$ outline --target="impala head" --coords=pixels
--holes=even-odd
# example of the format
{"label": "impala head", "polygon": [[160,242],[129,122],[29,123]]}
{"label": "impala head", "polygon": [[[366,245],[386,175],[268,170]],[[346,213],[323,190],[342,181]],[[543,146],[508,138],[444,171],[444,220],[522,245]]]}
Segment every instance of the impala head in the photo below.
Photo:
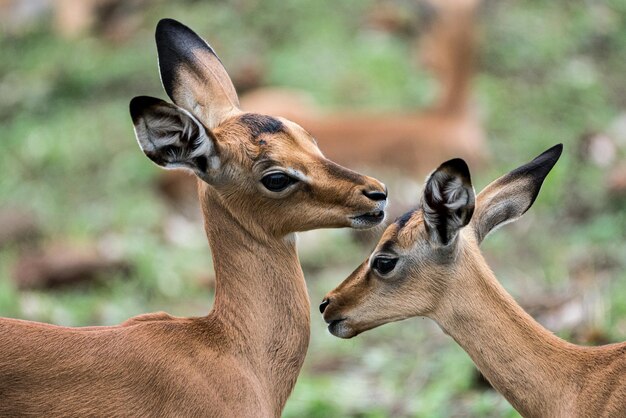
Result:
{"label": "impala head", "polygon": [[[499,226],[517,219],[528,210],[533,203],[546,176],[561,155],[562,145],[557,145],[526,164],[493,182],[475,197],[467,165],[462,159],[455,159],[444,163],[428,177],[419,208],[406,214],[387,228],[372,254],[342,283],[327,295],[320,307],[331,333],[341,338],[350,338],[362,332],[386,323],[416,316],[427,316],[436,311],[452,289],[451,285],[466,278],[479,254],[479,245],[487,234]],[[455,289],[463,288],[461,282]]]}
{"label": "impala head", "polygon": [[243,112],[239,107],[239,101],[232,82],[212,48],[189,28],[171,19],[164,19],[157,25],[156,38],[162,84],[174,104],[142,95],[131,100],[130,110],[139,144],[147,157],[163,168],[183,168],[195,173],[199,180],[201,198],[219,200],[241,224],[250,229],[273,235],[285,235],[292,232],[329,227],[369,228],[383,222],[387,194],[385,186],[377,180],[346,169],[325,158],[309,133],[297,124],[285,119]]}

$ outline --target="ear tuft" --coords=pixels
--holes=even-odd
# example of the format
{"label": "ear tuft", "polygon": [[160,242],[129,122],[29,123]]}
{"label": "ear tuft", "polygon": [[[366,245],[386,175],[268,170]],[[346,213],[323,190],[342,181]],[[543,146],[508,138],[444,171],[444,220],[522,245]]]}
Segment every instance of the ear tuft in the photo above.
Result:
{"label": "ear tuft", "polygon": [[209,167],[209,160],[213,163],[217,162],[214,139],[208,131],[188,112],[174,105],[153,97],[140,96],[132,99],[129,107],[139,145],[148,158],[157,164],[165,168],[184,168],[192,170],[201,178],[208,182],[209,169],[218,167]]}
{"label": "ear tuft", "polygon": [[461,159],[455,159],[445,162],[427,178],[422,201],[425,222],[432,238],[442,245],[447,245],[454,240],[459,230],[470,222],[474,209],[474,194],[469,169],[465,161]]}

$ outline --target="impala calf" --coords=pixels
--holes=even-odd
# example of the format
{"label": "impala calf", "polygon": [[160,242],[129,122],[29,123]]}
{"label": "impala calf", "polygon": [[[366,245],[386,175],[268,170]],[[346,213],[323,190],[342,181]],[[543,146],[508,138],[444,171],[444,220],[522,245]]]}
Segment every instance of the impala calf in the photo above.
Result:
{"label": "impala calf", "polygon": [[150,159],[164,168],[183,168],[196,174],[205,228],[211,247],[216,276],[215,306],[206,317],[176,318],[162,312],[135,317],[118,326],[71,328],[5,318],[0,319],[0,416],[93,416],[278,417],[294,385],[305,356],[309,341],[310,305],[293,235],[297,231],[336,227],[368,228],[383,222],[387,191],[381,182],[346,169],[325,158],[310,135],[302,128],[289,120],[242,112],[231,80],[211,47],[186,26],[167,18],[157,25],[156,37],[162,83],[174,104],[150,97],[135,97],[129,105],[139,146]]}
{"label": "impala calf", "polygon": [[420,206],[402,217],[388,227],[371,256],[334,290],[329,293],[320,307],[331,333],[342,338],[350,338],[362,332],[386,323],[416,316],[429,316],[462,346],[493,386],[525,417],[626,417],[626,343],[594,347],[577,346],[560,339],[533,320],[500,285],[479,250],[479,245],[489,232],[504,224],[515,220],[528,210],[534,201],[546,176],[560,156],[563,146],[557,145],[527,164],[494,181],[475,197],[467,164],[459,158],[442,164],[427,180]]}

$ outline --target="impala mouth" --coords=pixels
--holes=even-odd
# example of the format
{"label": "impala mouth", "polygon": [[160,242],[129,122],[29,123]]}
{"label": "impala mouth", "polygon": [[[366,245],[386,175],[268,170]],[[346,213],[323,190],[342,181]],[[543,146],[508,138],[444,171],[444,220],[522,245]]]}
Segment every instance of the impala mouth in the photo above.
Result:
{"label": "impala mouth", "polygon": [[375,211],[369,212],[362,215],[351,217],[352,227],[357,228],[369,228],[381,224],[385,217],[385,212],[382,210],[377,210]]}
{"label": "impala mouth", "polygon": [[334,320],[328,321],[327,320],[328,328],[329,332],[335,336],[340,337],[343,333],[345,327],[342,323],[347,318],[342,318]]}

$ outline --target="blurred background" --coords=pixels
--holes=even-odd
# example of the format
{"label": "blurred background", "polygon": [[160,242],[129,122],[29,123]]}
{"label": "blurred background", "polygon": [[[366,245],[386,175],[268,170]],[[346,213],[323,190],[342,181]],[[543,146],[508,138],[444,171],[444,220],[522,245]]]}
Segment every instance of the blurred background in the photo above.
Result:
{"label": "blurred background", "polygon": [[[133,96],[145,94],[165,98],[158,76],[153,32],[158,19],[172,16],[191,27],[215,47],[238,89],[244,108],[294,118],[317,137],[323,152],[344,165],[378,177],[390,186],[391,210],[396,216],[417,202],[424,176],[446,158],[461,156],[468,158],[477,190],[556,143],[565,143],[564,155],[547,180],[534,207],[522,219],[490,236],[482,247],[501,282],[534,317],[558,335],[584,345],[626,340],[626,0],[461,1],[393,0],[295,1],[0,0],[0,315],[74,326],[120,323],[131,316],[161,309],[178,316],[206,314],[211,307],[214,279],[210,254],[201,224],[194,183],[188,176],[160,170],[146,159],[136,145],[127,106]],[[370,252],[376,233],[356,236],[347,229],[300,234],[300,254],[312,301],[312,338],[305,366],[283,416],[288,417],[511,417],[519,416],[480,376],[466,354],[430,320],[418,318],[388,325],[347,341],[330,336],[316,308],[325,293],[345,278]]]}

